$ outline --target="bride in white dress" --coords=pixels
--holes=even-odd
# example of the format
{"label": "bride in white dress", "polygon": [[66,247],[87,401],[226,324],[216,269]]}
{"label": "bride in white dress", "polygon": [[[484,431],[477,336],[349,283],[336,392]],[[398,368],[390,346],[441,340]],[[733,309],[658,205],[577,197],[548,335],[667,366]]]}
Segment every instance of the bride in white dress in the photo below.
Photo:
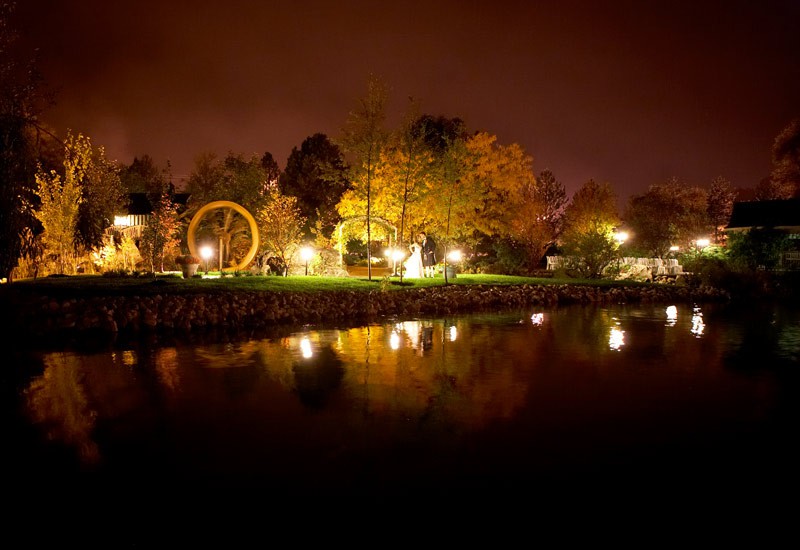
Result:
{"label": "bride in white dress", "polygon": [[411,256],[404,262],[405,272],[405,277],[410,278],[421,278],[423,275],[423,264],[421,254],[421,246],[415,242],[410,244]]}

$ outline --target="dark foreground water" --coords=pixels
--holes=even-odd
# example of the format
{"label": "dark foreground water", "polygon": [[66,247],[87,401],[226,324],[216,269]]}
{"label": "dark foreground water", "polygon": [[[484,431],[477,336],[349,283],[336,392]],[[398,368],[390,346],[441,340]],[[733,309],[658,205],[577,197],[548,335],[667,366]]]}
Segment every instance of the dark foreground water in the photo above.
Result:
{"label": "dark foreground water", "polygon": [[800,393],[800,314],[789,307],[636,306],[576,307],[398,321],[353,328],[293,327],[262,334],[193,336],[190,341],[163,337],[124,342],[81,342],[58,351],[9,344],[2,382],[5,424],[6,496],[12,502],[32,499],[40,509],[101,511],[124,518],[134,510],[154,518],[198,507],[213,514],[244,502],[286,507],[305,515],[325,504],[331,513],[355,499],[378,509],[388,505],[468,507],[480,517],[501,503],[552,503],[565,511],[592,501],[600,514],[627,498],[627,507],[705,508],[709,513],[723,506],[765,508],[798,491],[797,415]]}

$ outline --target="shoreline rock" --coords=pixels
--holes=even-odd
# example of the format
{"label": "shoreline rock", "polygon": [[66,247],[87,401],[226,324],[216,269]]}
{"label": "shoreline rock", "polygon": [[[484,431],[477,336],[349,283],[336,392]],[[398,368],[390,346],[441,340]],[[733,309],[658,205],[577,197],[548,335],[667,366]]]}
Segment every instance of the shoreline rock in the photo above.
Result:
{"label": "shoreline rock", "polygon": [[540,285],[453,285],[385,292],[380,290],[361,291],[279,292],[236,291],[201,294],[158,294],[146,296],[110,296],[79,298],[59,298],[42,294],[24,301],[4,300],[4,335],[38,338],[74,334],[132,334],[168,331],[184,333],[215,328],[246,329],[278,325],[332,322],[369,322],[387,317],[433,316],[486,311],[498,311],[537,306],[555,306],[561,304],[596,304],[718,302],[731,300],[728,292],[714,288],[653,284],[644,286]]}

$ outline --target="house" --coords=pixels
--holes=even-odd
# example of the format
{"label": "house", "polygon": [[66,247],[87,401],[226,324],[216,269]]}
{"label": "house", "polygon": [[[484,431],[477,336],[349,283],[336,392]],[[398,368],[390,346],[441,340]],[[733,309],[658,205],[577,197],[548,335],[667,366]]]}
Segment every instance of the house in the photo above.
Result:
{"label": "house", "polygon": [[745,231],[755,228],[770,228],[789,233],[800,238],[800,199],[735,202],[733,208],[730,220],[725,229],[726,232],[736,232]]}
{"label": "house", "polygon": [[[153,209],[146,193],[129,193],[129,199],[128,206],[126,210],[115,216],[114,225],[107,229],[107,233],[112,235],[117,234],[134,238],[137,242],[141,237],[144,228],[150,218]],[[175,193],[174,198],[180,209],[185,208],[188,202],[189,193]]]}
{"label": "house", "polygon": [[738,202],[734,203],[729,223],[725,228],[726,233],[744,232],[753,229],[773,229],[787,234],[793,243],[792,250],[784,253],[780,264],[783,269],[800,269],[800,199],[795,199]]}

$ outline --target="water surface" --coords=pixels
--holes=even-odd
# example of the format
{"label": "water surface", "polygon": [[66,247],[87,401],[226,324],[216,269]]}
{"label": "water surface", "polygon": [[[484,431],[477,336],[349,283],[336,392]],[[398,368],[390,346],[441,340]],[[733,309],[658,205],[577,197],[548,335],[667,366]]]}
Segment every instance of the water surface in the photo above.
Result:
{"label": "water surface", "polygon": [[797,487],[796,425],[800,347],[800,315],[788,308],[768,306],[743,311],[724,306],[619,306],[603,307],[576,306],[487,314],[388,321],[359,327],[289,327],[262,334],[196,336],[188,341],[163,337],[111,343],[83,342],[60,349],[14,349],[2,383],[11,458],[11,489],[17,493],[65,500],[76,494],[115,506],[140,500],[156,503],[201,498],[207,491],[245,493],[275,501],[355,497],[460,503],[491,499],[560,497],[569,501],[604,494],[635,494],[643,504],[682,494],[718,505],[732,498],[760,498]]}

